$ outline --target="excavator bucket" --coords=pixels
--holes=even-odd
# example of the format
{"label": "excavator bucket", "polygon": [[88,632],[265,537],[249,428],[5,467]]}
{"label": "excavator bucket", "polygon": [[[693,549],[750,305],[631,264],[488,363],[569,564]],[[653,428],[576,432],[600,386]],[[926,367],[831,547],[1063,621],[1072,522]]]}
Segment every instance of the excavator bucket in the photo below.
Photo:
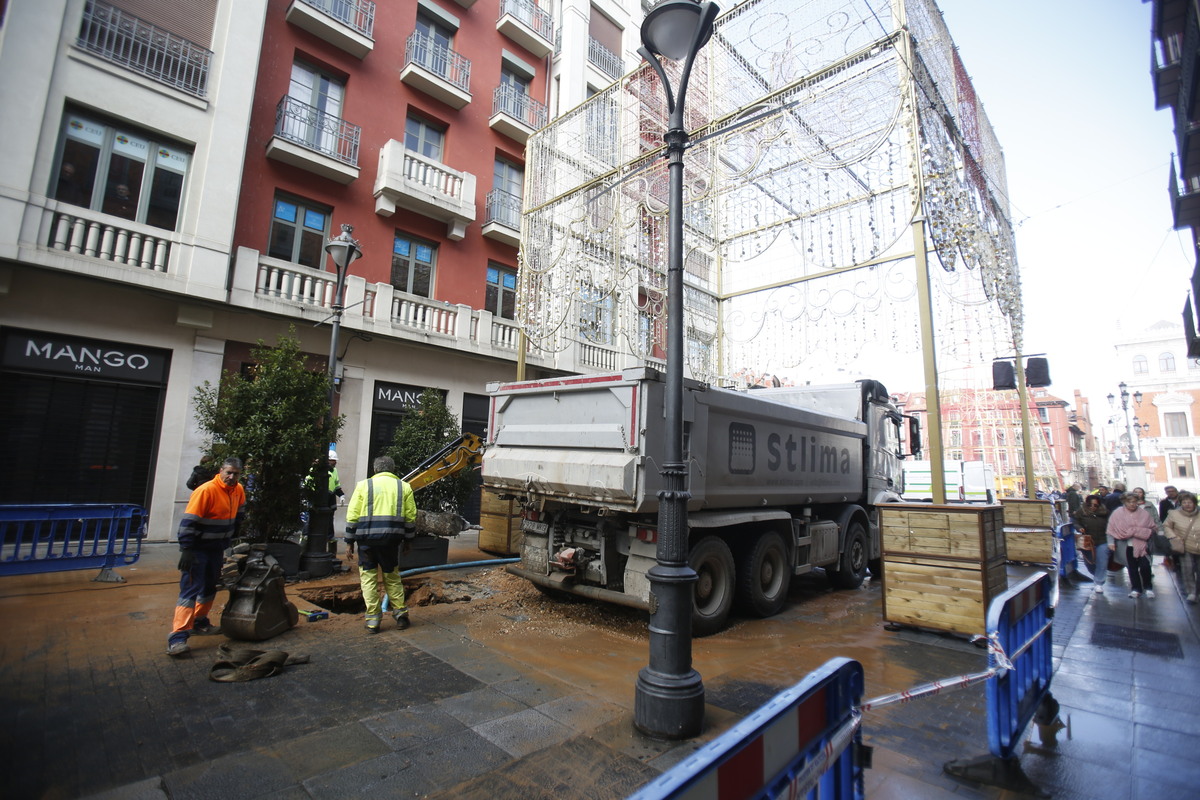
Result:
{"label": "excavator bucket", "polygon": [[296,606],[287,599],[284,591],[285,571],[276,563],[266,561],[266,545],[257,544],[252,546],[241,575],[230,593],[230,600],[221,617],[221,630],[230,639],[249,641],[262,641],[273,637],[297,625],[299,615]]}

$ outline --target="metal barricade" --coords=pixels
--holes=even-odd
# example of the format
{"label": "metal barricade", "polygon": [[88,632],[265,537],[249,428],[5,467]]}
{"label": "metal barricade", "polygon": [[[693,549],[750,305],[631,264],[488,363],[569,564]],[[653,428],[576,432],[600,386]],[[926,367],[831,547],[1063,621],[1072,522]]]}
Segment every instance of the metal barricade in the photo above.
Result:
{"label": "metal barricade", "polygon": [[864,690],[864,670],[857,661],[835,657],[794,686],[783,691],[730,730],[632,795],[628,800],[664,800],[675,797],[690,800],[752,800],[781,797],[795,798],[811,796],[829,800],[847,800],[864,797],[860,715],[856,709]]}
{"label": "metal barricade", "polygon": [[[989,749],[998,758],[1012,758],[1023,732],[1033,717],[1042,700],[1048,693],[1053,672],[1051,638],[1050,575],[1034,574],[993,601],[988,614],[988,635],[994,636],[1011,664],[1010,668],[1002,671],[987,684]],[[989,665],[996,666],[997,653],[989,655]]]}
{"label": "metal barricade", "polygon": [[1060,577],[1067,578],[1073,573],[1077,571],[1077,561],[1078,553],[1075,541],[1074,525],[1070,523],[1064,523],[1057,528],[1056,537],[1059,543],[1059,558],[1058,569]]}
{"label": "metal barricade", "polygon": [[140,556],[140,549],[148,516],[144,507],[124,504],[42,504],[38,505],[0,505],[0,576],[29,574],[99,568],[101,573],[93,580],[108,582],[125,582],[115,571],[114,567],[136,563]]}

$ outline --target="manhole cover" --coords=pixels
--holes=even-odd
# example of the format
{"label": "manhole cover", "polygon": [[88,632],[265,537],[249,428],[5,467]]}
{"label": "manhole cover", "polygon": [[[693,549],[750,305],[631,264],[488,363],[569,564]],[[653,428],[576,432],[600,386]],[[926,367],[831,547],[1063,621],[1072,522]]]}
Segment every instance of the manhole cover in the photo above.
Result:
{"label": "manhole cover", "polygon": [[1179,635],[1103,623],[1095,623],[1090,644],[1105,648],[1118,649],[1165,657],[1182,659],[1183,655]]}

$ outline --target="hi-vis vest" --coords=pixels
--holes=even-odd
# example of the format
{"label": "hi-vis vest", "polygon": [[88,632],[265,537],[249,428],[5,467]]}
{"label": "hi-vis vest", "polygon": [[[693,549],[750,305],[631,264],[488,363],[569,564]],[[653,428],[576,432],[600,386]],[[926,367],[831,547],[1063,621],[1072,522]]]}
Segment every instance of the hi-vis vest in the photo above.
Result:
{"label": "hi-vis vest", "polygon": [[401,535],[411,538],[415,532],[416,507],[413,492],[409,485],[390,472],[383,472],[359,483],[356,487],[347,510],[346,539],[363,542],[382,541],[391,536]]}

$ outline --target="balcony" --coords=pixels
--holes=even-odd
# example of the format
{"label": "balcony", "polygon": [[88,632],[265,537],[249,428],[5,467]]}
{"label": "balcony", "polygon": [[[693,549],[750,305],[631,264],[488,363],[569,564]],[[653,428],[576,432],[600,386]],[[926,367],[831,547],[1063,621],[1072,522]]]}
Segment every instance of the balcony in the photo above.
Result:
{"label": "balcony", "polygon": [[589,37],[588,46],[588,62],[599,69],[603,73],[613,80],[620,78],[624,71],[624,66],[620,57],[607,48],[597,40]]}
{"label": "balcony", "polygon": [[471,100],[469,89],[470,61],[454,51],[437,44],[419,32],[415,32],[409,36],[406,44],[405,61],[400,77],[404,83],[456,109],[464,108]]}
{"label": "balcony", "polygon": [[375,3],[368,0],[292,0],[286,11],[286,20],[296,26],[360,59],[364,57],[374,49],[373,30],[375,10]]}
{"label": "balcony", "polygon": [[171,256],[172,242],[167,231],[81,208],[53,212],[50,222],[47,245],[53,250],[69,254],[86,256],[116,266],[163,273],[167,272]]}
{"label": "balcony", "polygon": [[1179,230],[1190,228],[1200,228],[1200,178],[1191,178],[1183,181],[1181,185],[1173,158],[1170,168],[1169,188],[1175,228]]}
{"label": "balcony", "polygon": [[360,127],[285,95],[277,106],[274,135],[268,143],[266,155],[270,158],[301,168],[344,185],[350,183],[359,176],[358,159]]}
{"label": "balcony", "polygon": [[92,1],[85,5],[77,47],[108,61],[196,97],[204,98],[212,52],[105,3]]}
{"label": "balcony", "polygon": [[374,188],[377,215],[389,217],[400,207],[447,223],[447,237],[455,241],[464,239],[467,225],[476,219],[476,208],[474,202],[476,187],[476,176],[470,173],[457,171],[404,148],[403,143],[395,140],[390,140],[380,149],[378,170]]}
{"label": "balcony", "polygon": [[484,236],[514,247],[518,247],[520,240],[521,198],[510,193],[495,189],[486,194],[485,217],[482,232]]}
{"label": "balcony", "polygon": [[543,127],[547,121],[547,111],[546,106],[528,95],[507,85],[501,85],[494,90],[492,115],[489,119],[489,126],[494,130],[520,143],[524,144],[534,132]]}
{"label": "balcony", "polygon": [[553,16],[532,0],[501,0],[499,17],[496,27],[499,32],[538,58],[543,58],[552,51],[554,37]]}

